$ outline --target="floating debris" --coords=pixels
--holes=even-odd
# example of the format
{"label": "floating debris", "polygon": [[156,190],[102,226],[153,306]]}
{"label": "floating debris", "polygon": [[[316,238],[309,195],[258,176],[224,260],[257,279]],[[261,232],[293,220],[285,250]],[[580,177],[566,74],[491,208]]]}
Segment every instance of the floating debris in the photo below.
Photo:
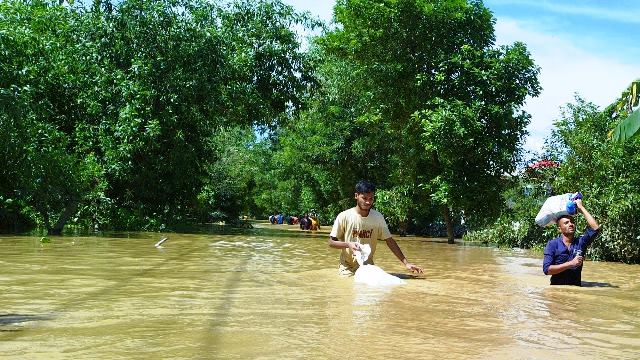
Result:
{"label": "floating debris", "polygon": [[169,238],[165,237],[163,238],[155,244],[156,249],[157,248],[160,248],[162,244],[168,240],[168,239]]}

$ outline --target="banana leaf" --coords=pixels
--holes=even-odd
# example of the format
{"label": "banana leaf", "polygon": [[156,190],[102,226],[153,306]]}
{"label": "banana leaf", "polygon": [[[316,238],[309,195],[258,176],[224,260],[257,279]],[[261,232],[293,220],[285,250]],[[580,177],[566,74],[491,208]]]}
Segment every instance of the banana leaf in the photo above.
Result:
{"label": "banana leaf", "polygon": [[627,118],[622,121],[612,130],[611,137],[613,141],[619,142],[623,142],[640,133],[638,130],[640,129],[640,108],[632,112]]}

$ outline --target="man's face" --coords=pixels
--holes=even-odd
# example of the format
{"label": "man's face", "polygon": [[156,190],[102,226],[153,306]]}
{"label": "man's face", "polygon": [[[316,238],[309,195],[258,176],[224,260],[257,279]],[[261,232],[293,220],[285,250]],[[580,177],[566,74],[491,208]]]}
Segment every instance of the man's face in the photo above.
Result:
{"label": "man's face", "polygon": [[355,198],[357,201],[357,206],[361,209],[366,211],[370,210],[374,202],[375,197],[374,193],[370,192],[368,193],[355,193]]}
{"label": "man's face", "polygon": [[573,234],[575,231],[575,223],[573,219],[574,218],[567,217],[563,217],[557,221],[558,230],[563,234]]}

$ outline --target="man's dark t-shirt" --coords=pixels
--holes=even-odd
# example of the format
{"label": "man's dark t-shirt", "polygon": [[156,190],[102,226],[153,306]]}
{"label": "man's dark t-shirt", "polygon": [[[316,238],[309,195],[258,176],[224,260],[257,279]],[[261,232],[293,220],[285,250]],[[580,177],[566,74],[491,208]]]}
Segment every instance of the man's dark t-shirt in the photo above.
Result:
{"label": "man's dark t-shirt", "polygon": [[[587,247],[597,236],[600,231],[587,228],[584,234],[579,237],[574,239],[568,249],[562,240],[562,236],[559,236],[549,241],[546,246],[544,251],[543,272],[548,275],[548,269],[550,265],[555,265],[562,264],[575,258],[576,254],[576,250],[581,250],[584,257]],[[581,286],[581,276],[582,266],[569,269],[562,272],[551,276],[551,285],[574,285]]]}

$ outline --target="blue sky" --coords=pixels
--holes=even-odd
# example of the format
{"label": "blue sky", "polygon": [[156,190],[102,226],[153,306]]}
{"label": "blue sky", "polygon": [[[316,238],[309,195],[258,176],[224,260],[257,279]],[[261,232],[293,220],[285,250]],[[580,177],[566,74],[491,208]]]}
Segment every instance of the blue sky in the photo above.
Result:
{"label": "blue sky", "polygon": [[[539,151],[553,126],[553,121],[561,116],[561,106],[573,101],[575,93],[602,108],[614,101],[633,80],[640,77],[640,41],[637,35],[640,24],[640,1],[634,0],[577,0],[573,1],[529,0],[485,0],[484,4],[492,11],[496,20],[496,45],[511,44],[517,40],[526,44],[536,64],[542,68],[539,78],[543,91],[539,97],[528,100],[525,108],[532,116],[532,121],[528,129],[530,133],[525,142],[525,149],[532,151]],[[301,11],[308,11],[329,23],[332,17],[333,0],[282,0]]]}

